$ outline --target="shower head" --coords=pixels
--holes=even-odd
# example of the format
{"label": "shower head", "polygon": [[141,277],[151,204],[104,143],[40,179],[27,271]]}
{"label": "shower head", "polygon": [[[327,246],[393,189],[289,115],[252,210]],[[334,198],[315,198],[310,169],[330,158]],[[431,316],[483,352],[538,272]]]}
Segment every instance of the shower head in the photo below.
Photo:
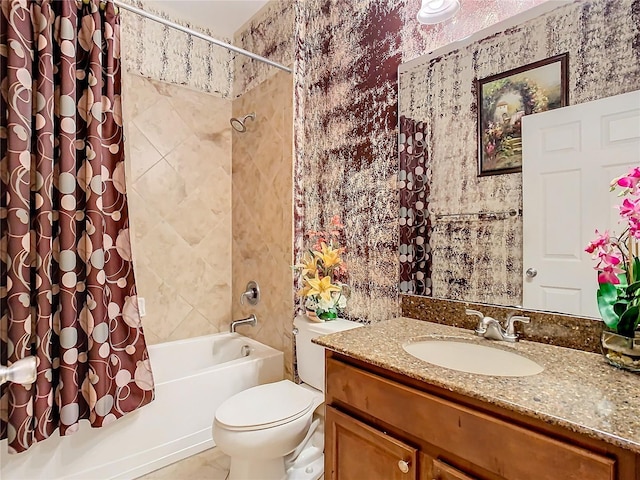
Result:
{"label": "shower head", "polygon": [[248,119],[255,120],[256,114],[253,112],[247,115],[246,115],[240,119],[234,117],[230,119],[230,123],[233,129],[241,133],[246,132],[247,128],[245,123]]}

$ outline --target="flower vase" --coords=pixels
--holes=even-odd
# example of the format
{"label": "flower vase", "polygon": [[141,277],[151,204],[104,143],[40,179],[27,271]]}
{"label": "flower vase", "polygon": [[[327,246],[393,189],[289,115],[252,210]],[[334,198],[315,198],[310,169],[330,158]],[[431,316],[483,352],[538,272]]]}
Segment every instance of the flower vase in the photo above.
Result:
{"label": "flower vase", "polygon": [[635,337],[627,337],[611,331],[602,331],[601,344],[602,352],[607,362],[616,367],[636,373],[640,373],[640,332],[635,332]]}
{"label": "flower vase", "polygon": [[325,321],[329,321],[337,319],[338,316],[336,312],[329,312],[325,311],[318,315],[319,318]]}
{"label": "flower vase", "polygon": [[334,320],[338,318],[337,313],[331,312],[327,312],[323,311],[319,314],[315,311],[307,308],[306,313],[307,317],[312,321],[317,322],[322,322]]}

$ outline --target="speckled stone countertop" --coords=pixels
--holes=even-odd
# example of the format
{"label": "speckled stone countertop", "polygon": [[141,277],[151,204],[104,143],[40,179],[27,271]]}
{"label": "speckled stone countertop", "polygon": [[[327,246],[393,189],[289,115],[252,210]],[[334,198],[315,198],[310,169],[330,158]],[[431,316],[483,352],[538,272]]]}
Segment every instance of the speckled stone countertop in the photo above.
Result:
{"label": "speckled stone countertop", "polygon": [[605,362],[601,355],[567,348],[526,341],[516,343],[492,342],[491,346],[515,351],[539,363],[545,369],[541,374],[525,377],[502,377],[471,374],[440,367],[415,358],[402,349],[403,343],[415,337],[456,337],[484,343],[491,341],[476,337],[468,330],[407,318],[398,318],[355,329],[319,337],[314,342],[340,353],[415,379],[514,411],[640,453],[640,376],[616,369]]}

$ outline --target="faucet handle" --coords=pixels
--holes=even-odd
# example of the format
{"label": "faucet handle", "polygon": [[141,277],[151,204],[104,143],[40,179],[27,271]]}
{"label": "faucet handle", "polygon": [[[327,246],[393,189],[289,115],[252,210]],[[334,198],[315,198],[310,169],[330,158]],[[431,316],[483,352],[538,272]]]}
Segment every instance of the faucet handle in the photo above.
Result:
{"label": "faucet handle", "polygon": [[465,309],[465,314],[471,316],[477,316],[481,319],[485,318],[484,317],[484,314],[479,311],[471,309]]}
{"label": "faucet handle", "polygon": [[516,337],[515,326],[515,322],[519,322],[528,324],[530,322],[530,318],[526,316],[517,315],[513,315],[507,318],[507,323],[505,333],[507,336]]}
{"label": "faucet handle", "polygon": [[248,304],[255,306],[259,302],[260,298],[260,289],[256,281],[249,281],[246,287],[246,291],[241,294],[240,299],[240,304],[244,306],[246,297]]}
{"label": "faucet handle", "polygon": [[465,314],[471,316],[475,316],[479,317],[479,321],[475,330],[476,334],[481,336],[486,332],[486,328],[487,328],[484,322],[485,317],[483,313],[479,311],[471,309],[465,309]]}

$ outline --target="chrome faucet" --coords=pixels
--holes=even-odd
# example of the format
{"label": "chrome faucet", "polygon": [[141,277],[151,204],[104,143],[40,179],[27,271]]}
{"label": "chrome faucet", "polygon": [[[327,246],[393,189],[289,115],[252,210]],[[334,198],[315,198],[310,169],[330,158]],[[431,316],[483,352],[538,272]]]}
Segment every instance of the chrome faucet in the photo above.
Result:
{"label": "chrome faucet", "polygon": [[515,315],[508,316],[504,329],[499,321],[491,317],[486,317],[480,312],[476,310],[466,309],[465,312],[468,315],[478,316],[480,320],[475,330],[475,334],[488,339],[511,342],[515,342],[518,341],[518,336],[515,330],[515,322],[530,323],[530,318],[525,316]]}
{"label": "chrome faucet", "polygon": [[257,322],[257,319],[254,313],[248,317],[243,319],[232,321],[230,325],[230,330],[231,334],[236,332],[236,328],[241,325],[247,325],[256,326]]}

